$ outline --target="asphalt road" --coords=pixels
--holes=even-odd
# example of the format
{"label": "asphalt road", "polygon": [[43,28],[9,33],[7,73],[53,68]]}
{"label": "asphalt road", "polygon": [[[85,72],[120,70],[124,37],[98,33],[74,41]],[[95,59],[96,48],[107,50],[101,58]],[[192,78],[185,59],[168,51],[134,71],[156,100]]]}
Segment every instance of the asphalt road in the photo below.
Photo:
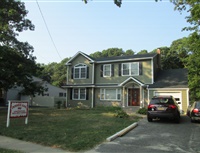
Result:
{"label": "asphalt road", "polygon": [[98,153],[108,152],[110,153],[115,152],[123,153],[127,152],[140,153],[166,153],[170,152],[177,153],[200,153],[200,123],[191,123],[189,117],[185,116],[181,116],[181,120],[180,124],[175,123],[171,121],[156,121],[149,123],[145,118],[138,122],[138,126],[134,129],[125,135],[117,138],[111,142],[106,142],[98,146],[91,151]]}

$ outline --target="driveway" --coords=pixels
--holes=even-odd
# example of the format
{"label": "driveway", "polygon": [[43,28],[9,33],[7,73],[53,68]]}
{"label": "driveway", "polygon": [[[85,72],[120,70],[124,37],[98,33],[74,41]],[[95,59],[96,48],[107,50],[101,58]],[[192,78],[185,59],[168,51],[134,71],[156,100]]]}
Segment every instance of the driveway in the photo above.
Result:
{"label": "driveway", "polygon": [[185,116],[181,116],[181,120],[180,124],[174,123],[171,121],[157,121],[149,123],[146,118],[145,118],[138,122],[138,126],[123,137],[119,137],[111,142],[106,142],[98,146],[94,149],[88,152],[94,152],[99,153],[108,152],[110,153],[115,152],[123,153],[127,152],[142,153],[166,153],[170,152],[177,153],[200,153],[200,123],[191,123],[189,117]]}

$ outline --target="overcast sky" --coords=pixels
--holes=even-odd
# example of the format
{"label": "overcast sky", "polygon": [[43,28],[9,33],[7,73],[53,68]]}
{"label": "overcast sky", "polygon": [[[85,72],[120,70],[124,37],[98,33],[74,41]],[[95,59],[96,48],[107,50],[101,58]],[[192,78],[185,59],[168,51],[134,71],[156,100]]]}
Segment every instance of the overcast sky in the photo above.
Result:
{"label": "overcast sky", "polygon": [[[153,0],[124,0],[121,8],[117,7],[113,2],[113,0],[95,0],[89,1],[87,5],[81,0],[22,0],[25,4],[26,8],[29,12],[27,18],[31,20],[35,26],[35,31],[25,31],[20,34],[19,39],[22,41],[26,41],[34,47],[34,54],[37,58],[37,63],[41,63],[48,64],[52,62],[59,62],[67,57],[73,57],[79,50],[89,55],[89,54],[106,49],[116,47],[121,48],[125,51],[131,49],[136,52],[138,52],[144,49],[151,51],[159,47],[167,46],[169,47],[174,40],[188,36],[189,33],[181,31],[183,27],[188,25],[185,19],[186,13],[181,14],[177,11],[174,11],[174,5],[167,0],[162,0],[162,2],[156,2]],[[46,22],[47,28],[45,25]]]}

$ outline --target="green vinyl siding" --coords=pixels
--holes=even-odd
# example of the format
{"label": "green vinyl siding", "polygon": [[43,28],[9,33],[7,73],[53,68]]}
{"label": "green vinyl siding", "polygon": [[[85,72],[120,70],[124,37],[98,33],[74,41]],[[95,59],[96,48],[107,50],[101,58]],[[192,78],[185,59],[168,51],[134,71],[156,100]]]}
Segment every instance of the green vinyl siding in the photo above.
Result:
{"label": "green vinyl siding", "polygon": [[[109,77],[103,77],[101,73],[102,73],[102,65],[104,64],[96,64],[95,67],[95,83],[98,84],[117,84],[121,83],[128,78],[132,76],[119,76],[119,64],[122,64],[120,63],[114,63],[112,64],[114,67],[114,72],[113,76]],[[141,63],[141,68],[142,70],[140,75],[134,76],[133,77],[142,82],[146,84],[148,84],[152,82],[152,77],[151,62],[150,60],[146,60],[146,61],[139,62]],[[106,62],[105,64],[107,64]]]}
{"label": "green vinyl siding", "polygon": [[[90,64],[89,60],[84,57],[85,56],[80,55],[78,56],[72,61],[70,66],[68,66],[68,84],[91,84],[92,82],[92,65],[94,64]],[[80,64],[81,64],[81,63],[86,65],[87,66],[89,71],[88,78],[87,77],[84,79],[75,79],[73,78],[72,80],[72,67],[73,69],[75,65]]]}

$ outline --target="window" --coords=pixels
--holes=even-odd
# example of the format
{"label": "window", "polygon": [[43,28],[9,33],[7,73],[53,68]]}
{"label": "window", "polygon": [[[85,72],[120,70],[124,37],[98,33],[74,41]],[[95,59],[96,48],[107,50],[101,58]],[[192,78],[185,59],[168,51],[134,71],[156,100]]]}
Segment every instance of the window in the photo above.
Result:
{"label": "window", "polygon": [[100,100],[121,100],[121,89],[100,89]]}
{"label": "window", "polygon": [[86,77],[86,71],[87,73],[86,69],[87,71],[87,66],[84,64],[79,64],[75,66],[74,67],[74,79],[85,79]]}
{"label": "window", "polygon": [[129,75],[134,76],[139,75],[139,62],[134,62],[132,63],[122,63],[122,75],[125,76],[131,76]]}
{"label": "window", "polygon": [[63,97],[63,93],[59,93],[59,97]]}
{"label": "window", "polygon": [[66,93],[64,93],[60,92],[59,95],[59,97],[66,97]]}
{"label": "window", "polygon": [[110,77],[111,75],[111,64],[106,64],[104,65],[103,66],[103,76],[106,77]]}
{"label": "window", "polygon": [[86,89],[84,88],[74,88],[73,91],[72,95],[73,94],[72,96],[74,101],[75,100],[86,100]]}

